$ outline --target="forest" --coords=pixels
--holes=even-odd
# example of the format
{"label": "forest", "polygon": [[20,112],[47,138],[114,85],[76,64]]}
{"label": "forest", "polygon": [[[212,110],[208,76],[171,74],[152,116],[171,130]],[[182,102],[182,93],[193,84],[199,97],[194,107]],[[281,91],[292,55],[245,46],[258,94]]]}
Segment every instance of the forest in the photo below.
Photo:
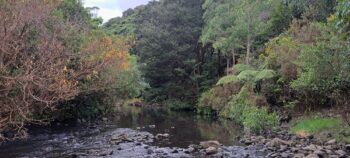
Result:
{"label": "forest", "polygon": [[[82,0],[0,0],[0,141],[12,141],[28,137],[31,126],[43,126],[62,122],[69,123],[78,120],[94,121],[108,118],[113,115],[118,115],[121,106],[137,106],[166,109],[166,111],[189,112],[194,116],[234,121],[243,128],[246,135],[264,136],[284,131],[297,137],[320,138],[321,144],[334,143],[340,149],[335,151],[340,157],[349,155],[350,149],[350,129],[350,0],[159,0],[124,11],[122,17],[116,17],[105,22],[94,13],[99,7],[84,7]],[[252,144],[250,137],[244,139],[245,144]],[[315,153],[321,157],[329,157],[323,154]],[[282,140],[277,144],[284,144]]]}

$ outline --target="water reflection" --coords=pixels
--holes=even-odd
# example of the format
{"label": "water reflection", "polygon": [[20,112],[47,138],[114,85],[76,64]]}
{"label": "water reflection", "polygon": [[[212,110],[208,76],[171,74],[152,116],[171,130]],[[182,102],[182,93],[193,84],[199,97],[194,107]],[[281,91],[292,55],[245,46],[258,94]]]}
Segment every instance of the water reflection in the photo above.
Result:
{"label": "water reflection", "polygon": [[[238,145],[238,141],[234,138],[240,135],[242,131],[240,126],[231,121],[223,120],[218,120],[210,118],[201,117],[191,112],[171,112],[164,110],[149,109],[145,109],[134,107],[127,107],[122,110],[123,112],[114,120],[117,127],[138,129],[142,130],[147,131],[155,135],[159,133],[168,133],[171,135],[169,140],[159,140],[154,143],[159,146],[175,147],[186,147],[191,144],[197,144],[201,141],[210,140],[217,140],[225,145]],[[155,125],[155,129],[151,126],[149,125]]]}

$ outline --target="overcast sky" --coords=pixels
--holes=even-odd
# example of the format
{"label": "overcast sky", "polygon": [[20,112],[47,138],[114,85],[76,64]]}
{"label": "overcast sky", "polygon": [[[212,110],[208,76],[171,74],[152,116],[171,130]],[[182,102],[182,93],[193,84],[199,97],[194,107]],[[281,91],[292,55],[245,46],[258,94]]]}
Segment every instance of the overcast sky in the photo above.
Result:
{"label": "overcast sky", "polygon": [[105,22],[114,17],[121,16],[122,16],[122,12],[130,8],[133,8],[139,5],[143,4],[147,4],[147,3],[152,0],[83,0],[84,6],[87,7],[97,7],[99,8],[98,15],[99,16],[103,18]]}

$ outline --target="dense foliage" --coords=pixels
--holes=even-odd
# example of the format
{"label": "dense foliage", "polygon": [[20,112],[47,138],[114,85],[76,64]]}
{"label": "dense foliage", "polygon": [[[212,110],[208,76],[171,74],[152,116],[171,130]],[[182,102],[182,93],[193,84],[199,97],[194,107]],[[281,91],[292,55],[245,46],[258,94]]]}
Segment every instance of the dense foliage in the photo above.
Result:
{"label": "dense foliage", "polygon": [[[276,126],[278,121],[277,113],[284,109],[296,106],[310,109],[322,106],[339,105],[348,105],[346,97],[349,96],[349,1],[317,0],[298,1],[294,0],[271,0],[267,1],[249,0],[245,1],[235,0],[224,0],[182,1],[160,0],[126,11],[122,18],[115,18],[106,23],[104,27],[113,34],[134,36],[137,44],[132,48],[132,52],[140,56],[143,72],[151,87],[144,96],[149,101],[162,102],[168,105],[173,109],[180,109],[189,104],[193,105],[198,101],[196,112],[204,114],[214,114],[235,120],[255,131],[260,131],[264,128]],[[266,124],[259,123],[260,120],[265,120]],[[223,78],[217,80],[218,75]]]}
{"label": "dense foliage", "polygon": [[[218,1],[208,0],[204,2],[205,9],[204,18],[206,22],[201,40],[208,43],[212,43],[214,48],[218,51],[230,52],[224,57],[233,59],[227,61],[228,75],[220,79],[216,85],[199,99],[198,112],[211,113],[217,113],[221,116],[229,118],[240,122],[254,131],[259,131],[269,126],[274,127],[275,123],[264,125],[259,124],[261,120],[275,120],[273,110],[298,106],[309,110],[325,106],[348,106],[347,96],[349,96],[349,41],[347,37],[348,29],[348,7],[342,7],[348,5],[349,1],[339,1],[337,8],[335,1],[271,1],[265,2],[253,1],[248,4],[242,1]],[[245,110],[258,107],[259,113]],[[249,57],[249,47],[253,48],[253,56]],[[247,24],[239,20],[241,17],[246,18]],[[249,19],[250,15],[255,15],[256,20]],[[253,3],[260,7],[248,7]],[[253,121],[258,115],[263,117]],[[243,56],[246,60],[240,60]],[[247,41],[250,37],[251,42]],[[249,61],[251,57],[253,62]]]}
{"label": "dense foliage", "polygon": [[[122,37],[109,36],[99,29],[100,19],[94,19],[89,10],[83,7],[81,2],[76,0],[53,1],[35,0],[14,1],[10,0],[0,0],[0,16],[1,20],[0,33],[1,38],[0,47],[0,139],[9,139],[26,136],[26,125],[33,123],[38,124],[47,123],[60,115],[67,116],[68,112],[62,109],[73,108],[75,112],[69,114],[73,117],[97,115],[103,111],[94,110],[109,105],[105,100],[110,100],[114,97],[123,98],[140,95],[142,79],[139,75],[135,57],[129,55],[128,51],[133,41]],[[96,112],[89,112],[77,109],[92,109]],[[8,132],[15,132],[15,136],[7,135]]]}
{"label": "dense foliage", "polygon": [[123,18],[116,18],[109,21],[104,26],[110,33],[119,35],[126,34],[136,37],[136,46],[132,49],[134,53],[140,57],[140,61],[143,65],[142,68],[145,78],[149,83],[151,88],[147,90],[144,96],[149,102],[161,102],[172,103],[175,108],[181,106],[187,109],[192,109],[201,91],[213,83],[218,72],[214,66],[216,61],[212,52],[209,48],[202,48],[198,40],[201,34],[203,24],[202,17],[202,1],[198,0],[162,0],[158,2],[156,1],[151,2],[147,5],[138,7],[132,10],[127,10],[124,14]]}
{"label": "dense foliage", "polygon": [[122,17],[116,17],[103,24],[101,18],[96,18],[91,12],[98,8],[83,8],[81,0],[24,0],[20,1],[0,0],[0,35],[1,39],[0,48],[0,127],[1,138],[6,138],[6,132],[16,130],[18,136],[25,136],[25,126],[31,123],[46,123],[54,119],[94,118],[113,111],[114,105],[124,99],[145,100],[151,103],[159,103],[173,110],[185,109],[208,115],[215,115],[237,121],[255,133],[276,128],[279,122],[279,113],[292,110],[296,107],[306,110],[326,107],[341,106],[345,108],[349,107],[350,85],[350,0],[344,0],[165,0],[153,1],[124,12]]}

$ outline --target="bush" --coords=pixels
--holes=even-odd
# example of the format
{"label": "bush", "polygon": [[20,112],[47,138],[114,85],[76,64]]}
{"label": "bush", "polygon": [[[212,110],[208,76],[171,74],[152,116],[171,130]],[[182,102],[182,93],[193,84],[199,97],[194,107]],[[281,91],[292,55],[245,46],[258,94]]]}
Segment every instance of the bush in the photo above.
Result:
{"label": "bush", "polygon": [[198,103],[197,110],[198,113],[203,113],[209,114],[209,112],[213,114],[214,113],[219,111],[226,106],[231,96],[235,95],[235,94],[239,93],[240,89],[242,88],[243,84],[235,75],[230,75],[222,78],[218,81],[217,86],[216,86],[205,92],[201,94],[201,96]]}
{"label": "bush", "polygon": [[178,100],[174,99],[169,99],[171,100],[166,100],[161,103],[161,104],[165,106],[167,110],[168,109],[174,111],[190,111],[194,109],[194,105],[193,107],[192,104],[185,101]]}
{"label": "bush", "polygon": [[279,118],[276,113],[272,112],[273,113],[269,113],[266,108],[259,108],[251,106],[247,106],[244,110],[243,115],[243,119],[244,117],[243,123],[244,127],[248,128],[254,132],[257,133],[257,132],[261,132],[267,130],[272,130],[272,131],[276,130],[278,125],[279,125]]}
{"label": "bush", "polygon": [[256,133],[271,129],[271,130],[275,130],[276,129],[278,125],[279,119],[276,113],[272,112],[273,113],[269,113],[265,107],[260,107],[262,108],[257,107],[256,103],[252,98],[256,97],[251,93],[247,87],[243,87],[240,92],[240,93],[233,97],[228,104],[228,106],[223,109],[220,113],[220,116],[226,118],[233,120],[243,125],[247,128]]}

